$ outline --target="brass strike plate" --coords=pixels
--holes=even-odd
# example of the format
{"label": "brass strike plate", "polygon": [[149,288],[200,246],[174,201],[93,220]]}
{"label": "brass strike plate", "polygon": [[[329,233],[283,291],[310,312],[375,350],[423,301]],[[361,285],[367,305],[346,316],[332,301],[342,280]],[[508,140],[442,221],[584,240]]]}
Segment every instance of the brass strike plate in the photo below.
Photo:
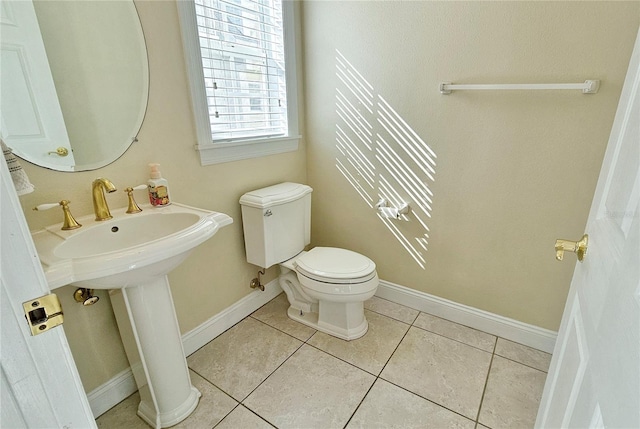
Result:
{"label": "brass strike plate", "polygon": [[63,323],[63,313],[61,304],[58,298],[55,294],[50,294],[23,303],[23,307],[26,319],[30,328],[33,337]]}

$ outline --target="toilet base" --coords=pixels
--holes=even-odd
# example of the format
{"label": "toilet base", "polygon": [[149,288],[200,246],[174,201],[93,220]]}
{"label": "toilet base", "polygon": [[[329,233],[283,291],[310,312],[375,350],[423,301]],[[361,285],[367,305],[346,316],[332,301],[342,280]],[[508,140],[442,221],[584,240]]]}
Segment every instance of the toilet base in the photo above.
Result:
{"label": "toilet base", "polygon": [[[362,320],[357,322],[355,326],[346,328],[333,325],[319,320],[319,314],[314,312],[304,312],[291,306],[287,310],[288,317],[305,325],[338,338],[349,341],[357,339],[365,335],[368,330],[368,323],[363,314]],[[320,303],[320,311],[322,312],[322,308],[324,303]],[[362,303],[354,303],[358,304],[362,305]]]}

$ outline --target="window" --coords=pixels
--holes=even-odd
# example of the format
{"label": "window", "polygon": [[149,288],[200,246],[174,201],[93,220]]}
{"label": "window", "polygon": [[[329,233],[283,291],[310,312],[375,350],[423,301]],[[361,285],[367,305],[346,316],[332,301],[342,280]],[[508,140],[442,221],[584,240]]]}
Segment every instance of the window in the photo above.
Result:
{"label": "window", "polygon": [[203,165],[296,150],[298,145],[297,124],[295,41],[293,34],[293,2],[280,0],[192,0],[178,2],[198,135],[198,147]]}

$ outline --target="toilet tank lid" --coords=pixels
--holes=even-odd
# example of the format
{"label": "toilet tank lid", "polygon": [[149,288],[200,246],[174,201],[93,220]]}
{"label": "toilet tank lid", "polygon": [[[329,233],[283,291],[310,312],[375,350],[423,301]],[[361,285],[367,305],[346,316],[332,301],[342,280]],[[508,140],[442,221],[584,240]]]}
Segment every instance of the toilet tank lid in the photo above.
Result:
{"label": "toilet tank lid", "polygon": [[285,182],[271,186],[248,192],[242,195],[239,202],[243,206],[259,208],[266,208],[287,203],[298,199],[312,192],[312,188],[307,185],[289,182]]}

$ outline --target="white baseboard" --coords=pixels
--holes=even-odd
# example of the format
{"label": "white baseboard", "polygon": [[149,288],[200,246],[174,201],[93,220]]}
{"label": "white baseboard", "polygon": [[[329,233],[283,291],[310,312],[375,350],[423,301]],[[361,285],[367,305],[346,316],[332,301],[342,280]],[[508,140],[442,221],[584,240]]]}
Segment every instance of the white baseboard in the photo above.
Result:
{"label": "white baseboard", "polygon": [[550,353],[552,352],[557,336],[556,332],[528,324],[441,298],[382,280],[381,280],[375,296],[427,313],[522,344]]}
{"label": "white baseboard", "polygon": [[[375,296],[461,324],[550,353],[551,353],[558,333],[521,322],[401,286],[382,280]],[[276,279],[265,285],[265,291],[256,290],[187,333],[182,336],[185,353],[188,356],[249,315],[283,291]],[[88,394],[89,403],[96,418],[136,391],[137,387],[131,370],[127,369]]]}
{"label": "white baseboard", "polygon": [[91,409],[95,418],[101,415],[126,398],[138,390],[133,374],[129,367],[107,382],[89,393],[87,395]]}

